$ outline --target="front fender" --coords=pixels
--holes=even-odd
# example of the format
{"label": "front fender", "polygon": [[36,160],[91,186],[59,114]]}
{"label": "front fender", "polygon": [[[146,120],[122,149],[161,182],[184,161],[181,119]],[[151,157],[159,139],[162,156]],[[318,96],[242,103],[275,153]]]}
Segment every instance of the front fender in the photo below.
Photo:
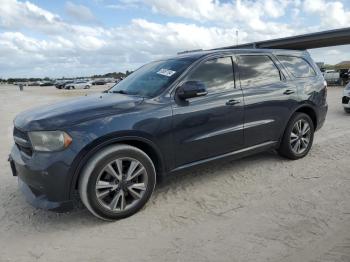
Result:
{"label": "front fender", "polygon": [[165,163],[159,148],[153,141],[149,139],[149,135],[145,134],[141,134],[138,132],[125,131],[111,134],[101,137],[93,141],[89,144],[84,147],[74,159],[69,172],[69,176],[71,179],[69,180],[67,185],[69,194],[69,199],[72,199],[79,177],[80,173],[87,162],[92,156],[102,149],[110,145],[118,143],[123,143],[139,142],[143,144],[148,145],[155,153],[160,162],[160,170],[162,174],[165,168]]}

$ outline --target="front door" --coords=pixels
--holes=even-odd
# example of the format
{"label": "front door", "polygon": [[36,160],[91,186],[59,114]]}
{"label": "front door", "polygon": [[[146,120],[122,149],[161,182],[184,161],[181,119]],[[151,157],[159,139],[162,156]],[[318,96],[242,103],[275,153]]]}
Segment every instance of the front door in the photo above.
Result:
{"label": "front door", "polygon": [[233,61],[231,56],[223,57],[211,58],[200,63],[197,67],[193,68],[184,81],[194,80],[203,82],[206,86],[208,94],[202,97],[188,99],[185,103],[179,103],[175,101],[173,107],[173,130],[176,167],[230,152],[240,149],[244,146],[243,131],[243,100],[241,88],[235,86],[235,80],[233,66]]}

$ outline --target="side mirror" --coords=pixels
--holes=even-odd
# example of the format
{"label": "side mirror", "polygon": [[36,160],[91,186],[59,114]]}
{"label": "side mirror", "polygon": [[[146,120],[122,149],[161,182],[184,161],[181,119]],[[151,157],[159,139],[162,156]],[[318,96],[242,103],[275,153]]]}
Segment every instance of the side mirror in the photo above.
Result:
{"label": "side mirror", "polygon": [[182,99],[186,99],[203,96],[207,95],[207,92],[206,87],[204,83],[200,81],[186,81],[188,82],[184,82],[177,90],[177,96]]}

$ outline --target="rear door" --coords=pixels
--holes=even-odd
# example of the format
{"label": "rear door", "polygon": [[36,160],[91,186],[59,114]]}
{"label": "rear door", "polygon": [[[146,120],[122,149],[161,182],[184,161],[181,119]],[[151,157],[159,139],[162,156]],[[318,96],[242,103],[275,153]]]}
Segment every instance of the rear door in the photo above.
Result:
{"label": "rear door", "polygon": [[245,145],[248,147],[271,141],[278,141],[289,118],[291,110],[297,105],[297,88],[290,81],[286,81],[286,77],[276,59],[271,54],[258,54],[241,54],[237,55],[240,84],[243,91],[245,107],[244,122],[244,133]]}
{"label": "rear door", "polygon": [[189,99],[184,103],[175,102],[173,106],[173,124],[174,146],[176,158],[176,166],[184,165],[192,162],[209,158],[240,149],[244,146],[243,135],[243,99],[241,89],[235,85],[235,81],[232,56],[226,56],[222,57],[209,58],[201,63],[189,73],[184,81],[189,81],[194,80],[201,81],[207,86],[208,95]]}

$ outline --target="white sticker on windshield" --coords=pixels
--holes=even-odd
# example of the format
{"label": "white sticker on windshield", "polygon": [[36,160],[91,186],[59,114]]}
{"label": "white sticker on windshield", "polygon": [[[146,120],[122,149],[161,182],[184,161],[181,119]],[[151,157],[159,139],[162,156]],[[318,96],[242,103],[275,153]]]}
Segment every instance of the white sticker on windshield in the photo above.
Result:
{"label": "white sticker on windshield", "polygon": [[156,73],[162,75],[169,77],[170,77],[177,72],[175,71],[174,71],[167,69],[161,69]]}

